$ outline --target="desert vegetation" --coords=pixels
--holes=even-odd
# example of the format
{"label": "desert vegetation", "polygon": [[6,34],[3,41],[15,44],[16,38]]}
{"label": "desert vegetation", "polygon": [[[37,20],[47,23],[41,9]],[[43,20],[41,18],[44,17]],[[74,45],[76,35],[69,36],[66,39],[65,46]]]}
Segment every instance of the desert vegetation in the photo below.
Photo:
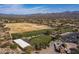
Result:
{"label": "desert vegetation", "polygon": [[50,29],[44,29],[42,30],[32,31],[28,32],[18,33],[13,33],[11,34],[14,40],[15,39],[25,37],[30,37],[39,35],[44,34],[46,34],[47,35],[49,30],[51,32],[54,30]]}
{"label": "desert vegetation", "polygon": [[[7,15],[3,14],[5,15],[0,15],[0,19],[1,19],[0,21],[4,23],[0,23],[0,32],[1,36],[0,34],[0,40],[2,40],[2,38],[7,39],[13,39],[11,40],[22,38],[26,38],[23,40],[28,41],[29,44],[31,44],[33,49],[36,50],[47,49],[45,48],[49,47],[50,42],[52,41],[61,40],[61,38],[60,34],[68,32],[79,32],[79,13],[77,12],[64,12],[60,13],[54,13],[40,14],[24,15]],[[10,45],[11,50],[12,49],[16,49],[17,48],[16,45]],[[32,53],[30,52],[31,50],[31,49],[29,46],[26,51],[28,53]],[[1,34],[1,33],[6,33],[6,35]],[[29,38],[31,39],[28,39]]]}
{"label": "desert vegetation", "polygon": [[0,41],[9,40],[10,38],[10,33],[9,32],[10,28],[6,27],[5,23],[1,22],[0,23]]}
{"label": "desert vegetation", "polygon": [[35,49],[37,50],[46,49],[46,47],[49,47],[49,43],[51,42],[51,37],[46,35],[40,35],[40,36],[33,38],[32,38],[30,42],[31,44],[34,48]]}

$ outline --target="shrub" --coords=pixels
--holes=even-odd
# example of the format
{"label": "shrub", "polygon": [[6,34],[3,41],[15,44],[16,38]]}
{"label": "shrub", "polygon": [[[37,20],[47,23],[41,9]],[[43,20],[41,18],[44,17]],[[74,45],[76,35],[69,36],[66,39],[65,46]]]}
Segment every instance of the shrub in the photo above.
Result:
{"label": "shrub", "polygon": [[47,34],[51,34],[49,33],[53,30],[49,29],[42,29],[44,30],[40,30],[28,32],[19,33],[15,33],[11,34],[13,39],[16,39],[24,37],[29,37],[38,35],[46,33]]}
{"label": "shrub", "polygon": [[10,47],[12,49],[16,49],[17,47],[17,45],[15,44],[11,44]]}
{"label": "shrub", "polygon": [[50,35],[52,32],[50,30],[48,30],[43,34]]}
{"label": "shrub", "polygon": [[22,34],[20,33],[14,33],[12,34],[11,34],[13,39],[21,38],[22,36]]}
{"label": "shrub", "polygon": [[34,49],[30,46],[29,46],[25,48],[25,52],[28,54],[32,54],[31,53],[33,50]]}
{"label": "shrub", "polygon": [[30,43],[31,43],[32,46],[37,50],[41,50],[43,48],[49,47],[48,46],[51,41],[51,37],[47,35],[41,35],[35,38],[32,38]]}

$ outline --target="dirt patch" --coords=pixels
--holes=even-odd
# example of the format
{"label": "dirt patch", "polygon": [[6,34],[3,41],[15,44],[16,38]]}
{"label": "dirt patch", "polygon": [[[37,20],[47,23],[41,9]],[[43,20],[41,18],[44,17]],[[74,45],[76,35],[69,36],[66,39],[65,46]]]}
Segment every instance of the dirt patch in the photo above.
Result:
{"label": "dirt patch", "polygon": [[10,33],[16,33],[27,32],[36,30],[49,29],[51,28],[45,25],[41,25],[29,23],[7,23],[6,26],[10,28]]}

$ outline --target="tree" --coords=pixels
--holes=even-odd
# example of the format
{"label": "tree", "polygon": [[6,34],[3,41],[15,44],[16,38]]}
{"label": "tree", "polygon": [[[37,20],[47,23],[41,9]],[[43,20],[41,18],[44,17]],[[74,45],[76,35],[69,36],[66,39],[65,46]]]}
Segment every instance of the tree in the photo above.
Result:
{"label": "tree", "polygon": [[79,29],[75,28],[71,31],[76,32],[78,32],[78,30]]}
{"label": "tree", "polygon": [[51,42],[51,36],[45,35],[41,35],[39,36],[31,39],[31,40],[30,44],[37,50],[42,50],[40,49],[44,48],[48,47],[50,42]]}
{"label": "tree", "polygon": [[59,34],[58,33],[55,37],[56,40],[61,40],[61,35]]}

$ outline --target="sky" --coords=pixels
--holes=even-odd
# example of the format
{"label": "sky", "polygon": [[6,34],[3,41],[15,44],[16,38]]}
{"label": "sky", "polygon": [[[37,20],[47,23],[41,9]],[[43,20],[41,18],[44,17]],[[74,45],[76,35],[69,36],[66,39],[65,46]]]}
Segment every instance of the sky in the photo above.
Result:
{"label": "sky", "polygon": [[24,14],[22,15],[27,14],[31,14],[44,13],[55,13],[59,12],[72,11],[79,11],[79,4],[0,4],[0,13],[3,14],[17,14],[19,15],[22,14],[20,15]]}

